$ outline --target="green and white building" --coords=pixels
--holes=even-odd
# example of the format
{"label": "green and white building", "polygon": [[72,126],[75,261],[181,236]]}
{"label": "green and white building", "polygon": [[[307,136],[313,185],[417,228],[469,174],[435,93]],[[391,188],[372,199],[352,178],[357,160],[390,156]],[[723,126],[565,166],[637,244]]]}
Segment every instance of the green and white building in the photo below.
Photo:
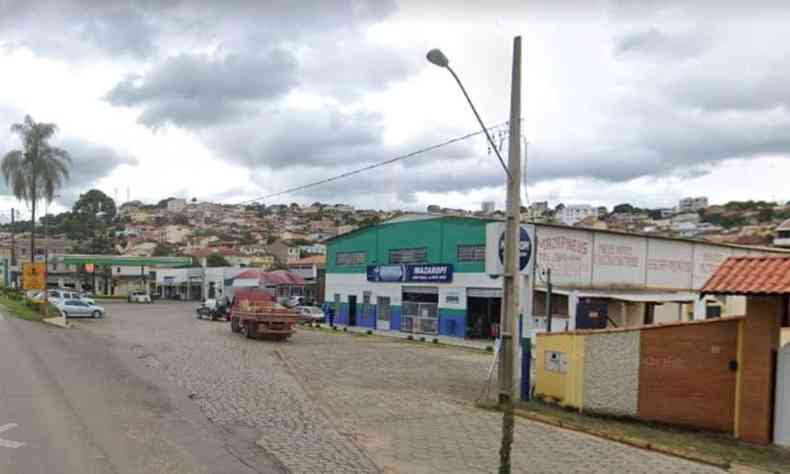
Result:
{"label": "green and white building", "polygon": [[[327,254],[325,300],[334,303],[337,323],[380,329],[464,337],[491,337],[496,334],[500,317],[502,278],[496,275],[491,262],[497,259],[498,248],[495,229],[503,223],[490,219],[420,214],[404,216],[327,240]],[[617,327],[742,314],[745,303],[736,297],[699,298],[698,289],[723,260],[732,255],[787,253],[778,249],[715,244],[700,241],[553,225],[527,225],[531,236],[531,260],[535,265],[529,286],[534,285],[530,327],[538,330],[545,321],[545,272],[551,268],[553,329]],[[528,289],[523,288],[522,302],[527,299]]]}

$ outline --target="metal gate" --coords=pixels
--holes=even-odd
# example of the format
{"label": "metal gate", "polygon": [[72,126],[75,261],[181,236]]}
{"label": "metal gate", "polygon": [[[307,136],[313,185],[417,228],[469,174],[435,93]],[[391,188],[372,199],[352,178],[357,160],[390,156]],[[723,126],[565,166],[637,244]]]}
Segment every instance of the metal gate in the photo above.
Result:
{"label": "metal gate", "polygon": [[786,344],[777,352],[776,377],[776,388],[774,418],[774,443],[786,447],[790,447],[790,344]]}
{"label": "metal gate", "polygon": [[376,324],[376,328],[379,330],[390,330],[390,297],[378,297],[377,300],[376,315],[377,313]]}
{"label": "metal gate", "polygon": [[401,331],[426,334],[438,334],[438,303],[427,303],[403,302],[402,306]]}

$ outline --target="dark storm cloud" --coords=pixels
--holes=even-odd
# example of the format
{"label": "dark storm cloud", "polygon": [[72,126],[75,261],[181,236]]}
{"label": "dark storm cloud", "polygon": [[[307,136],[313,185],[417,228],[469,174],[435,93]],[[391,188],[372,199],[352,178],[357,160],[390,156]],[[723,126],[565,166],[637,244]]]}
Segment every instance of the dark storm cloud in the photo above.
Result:
{"label": "dark storm cloud", "polygon": [[58,57],[70,54],[74,61],[98,54],[123,55],[141,58],[158,55],[160,49],[174,43],[179,46],[194,44],[196,40],[227,43],[262,44],[291,38],[296,35],[313,34],[338,28],[353,28],[361,24],[378,21],[392,13],[396,7],[393,0],[307,0],[295,2],[282,1],[232,0],[220,2],[211,0],[59,0],[55,2],[44,0],[21,2],[14,0],[0,0],[0,45],[30,48],[39,54]]}
{"label": "dark storm cloud", "polygon": [[219,154],[229,160],[253,169],[261,166],[276,169],[298,166],[312,166],[330,168],[345,164],[383,160],[386,152],[381,145],[384,129],[381,115],[367,112],[344,113],[336,109],[327,108],[321,111],[280,111],[261,115],[251,122],[230,124],[226,127],[218,127],[206,132],[206,142]]}
{"label": "dark storm cloud", "polygon": [[241,56],[233,55],[222,58],[203,55],[190,55],[184,54],[168,59],[143,77],[129,77],[116,85],[107,95],[107,99],[112,105],[141,107],[143,111],[138,121],[152,128],[168,123],[189,128],[200,128],[221,122],[249,110],[253,101],[272,99],[283,95],[296,84],[296,61],[292,55],[282,50],[275,50],[268,53],[254,56]]}
{"label": "dark storm cloud", "polygon": [[[68,151],[72,160],[69,179],[60,192],[61,197],[59,201],[65,205],[70,205],[81,194],[96,186],[97,181],[109,175],[117,168],[123,165],[137,166],[137,160],[133,157],[123,155],[109,147],[76,138],[66,138],[57,145]],[[109,194],[108,190],[103,190]]]}
{"label": "dark storm cloud", "polygon": [[[67,207],[81,194],[96,186],[97,181],[109,175],[120,166],[125,165],[137,166],[137,160],[133,157],[124,155],[109,147],[79,138],[69,137],[51,142],[68,152],[72,160],[69,178],[59,192],[60,198],[56,200]],[[13,149],[18,149],[21,145],[17,137],[4,133],[11,123],[20,121],[22,117],[8,116],[0,108],[0,124],[5,125],[0,132],[0,158]],[[4,179],[0,178],[0,193],[5,194],[9,192]]]}

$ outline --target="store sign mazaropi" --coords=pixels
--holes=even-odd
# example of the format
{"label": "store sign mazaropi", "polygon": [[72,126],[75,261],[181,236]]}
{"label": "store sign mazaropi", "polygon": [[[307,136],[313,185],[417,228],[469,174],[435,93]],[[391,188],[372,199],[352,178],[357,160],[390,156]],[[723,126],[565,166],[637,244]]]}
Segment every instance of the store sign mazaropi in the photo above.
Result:
{"label": "store sign mazaropi", "polygon": [[453,264],[406,264],[404,265],[369,265],[367,268],[367,280],[371,282],[419,282],[448,283],[452,282],[453,276]]}

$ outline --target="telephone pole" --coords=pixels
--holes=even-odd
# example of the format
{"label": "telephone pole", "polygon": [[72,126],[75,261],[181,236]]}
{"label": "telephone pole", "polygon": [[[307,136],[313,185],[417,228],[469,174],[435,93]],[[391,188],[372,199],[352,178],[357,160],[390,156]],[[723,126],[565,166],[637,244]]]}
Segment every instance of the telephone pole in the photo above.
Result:
{"label": "telephone pole", "polygon": [[517,35],[514,39],[510,119],[509,124],[509,162],[507,166],[499,153],[499,148],[492,138],[459,77],[450,66],[448,58],[438,49],[431,49],[426,56],[427,60],[436,66],[447,69],[458,84],[507,176],[507,212],[505,236],[503,298],[501,317],[501,346],[498,364],[499,405],[503,412],[502,439],[500,451],[500,474],[507,474],[511,472],[510,455],[513,438],[513,397],[515,386],[515,374],[514,369],[518,328],[517,321],[519,304],[518,300],[520,273],[520,244],[521,230],[520,225],[521,153],[521,37]]}
{"label": "telephone pole", "polygon": [[[11,267],[14,268],[16,267],[16,258],[15,235],[15,210],[13,207],[11,210]],[[16,288],[17,272],[12,270],[11,275],[12,275],[13,287]]]}
{"label": "telephone pole", "polygon": [[519,260],[520,254],[520,236],[521,140],[521,36],[516,36],[513,43],[513,58],[511,88],[511,101],[509,127],[509,141],[507,205],[505,240],[503,287],[503,305],[501,322],[502,356],[499,361],[499,403],[504,412],[502,440],[500,451],[500,474],[511,473],[510,456],[514,430],[513,398],[515,382],[514,369],[517,339],[514,335],[517,331],[518,303],[520,272]]}
{"label": "telephone pole", "polygon": [[546,316],[547,332],[551,332],[552,328],[552,314],[553,310],[552,305],[552,294],[551,269],[547,267],[546,272],[546,287],[547,285],[545,305],[546,309]]}

